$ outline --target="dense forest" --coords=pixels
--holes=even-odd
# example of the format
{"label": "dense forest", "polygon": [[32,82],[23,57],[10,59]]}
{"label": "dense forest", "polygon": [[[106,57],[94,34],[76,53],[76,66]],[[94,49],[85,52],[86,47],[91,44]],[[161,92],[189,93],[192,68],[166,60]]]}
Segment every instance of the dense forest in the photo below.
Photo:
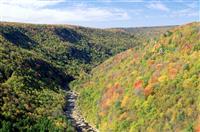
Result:
{"label": "dense forest", "polygon": [[139,46],[132,48],[109,59],[92,70],[91,74],[83,77],[81,81],[74,81],[72,86],[76,90],[80,92],[79,100],[78,103],[82,113],[87,120],[94,125],[101,131],[113,131],[117,132],[128,131],[133,132],[137,131],[144,132],[150,132],[173,131],[177,132],[182,131],[192,132],[200,130],[199,121],[200,123],[200,95],[200,29],[200,24],[198,22],[176,27],[166,32],[156,39],[150,39]]}
{"label": "dense forest", "polygon": [[[64,25],[40,25],[17,23],[2,23],[0,25],[0,94],[1,98],[0,103],[0,131],[64,131],[74,131],[74,129],[63,113],[64,108],[66,103],[65,99],[66,95],[66,90],[70,90],[69,83],[74,80],[79,80],[86,77],[94,67],[101,63],[108,58],[128,49],[142,46],[144,41],[149,40],[153,37],[157,36],[157,32],[152,31],[153,36],[145,35],[146,30],[141,30],[145,37],[140,38],[140,34],[123,31],[117,31],[113,30],[88,28],[78,26]],[[160,30],[160,34],[169,29],[164,27]],[[85,101],[93,95],[90,95],[83,100]],[[91,107],[91,111],[95,108]]]}

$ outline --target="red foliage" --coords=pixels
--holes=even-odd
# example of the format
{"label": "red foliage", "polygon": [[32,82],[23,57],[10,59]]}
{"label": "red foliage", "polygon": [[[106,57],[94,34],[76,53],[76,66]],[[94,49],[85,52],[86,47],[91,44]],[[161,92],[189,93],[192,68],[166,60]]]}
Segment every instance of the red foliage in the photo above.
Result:
{"label": "red foliage", "polygon": [[139,80],[134,83],[134,87],[135,89],[139,89],[142,88],[143,81],[141,80]]}

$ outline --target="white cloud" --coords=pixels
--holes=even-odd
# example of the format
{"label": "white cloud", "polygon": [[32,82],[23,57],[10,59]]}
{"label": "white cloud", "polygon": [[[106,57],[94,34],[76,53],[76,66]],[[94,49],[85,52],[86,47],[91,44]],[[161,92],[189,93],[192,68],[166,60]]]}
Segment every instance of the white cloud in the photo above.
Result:
{"label": "white cloud", "polygon": [[[39,0],[13,0],[7,1],[3,0],[0,5],[0,15],[4,21],[26,22],[35,23],[46,23],[53,24],[60,23],[58,24],[74,22],[95,21],[101,21],[122,20],[128,20],[129,16],[127,12],[123,10],[119,9],[111,9],[100,7],[90,7],[86,5],[81,5],[81,4],[76,6],[63,8],[61,9],[57,8],[53,8],[54,5],[63,3],[65,1],[61,0],[47,0],[43,1]],[[51,8],[48,6],[52,6]]]}
{"label": "white cloud", "polygon": [[198,11],[194,10],[190,8],[185,8],[187,9],[177,10],[176,10],[172,12],[171,13],[170,17],[198,17],[199,15]]}
{"label": "white cloud", "polygon": [[148,8],[153,9],[154,9],[162,11],[170,11],[170,9],[165,5],[159,1],[155,2],[152,2],[147,5]]}
{"label": "white cloud", "polygon": [[26,7],[26,8],[28,7],[33,8],[31,7],[38,8],[39,8],[48,6],[53,5],[64,2],[64,0],[2,0],[2,4],[5,5],[11,5],[15,6]]}

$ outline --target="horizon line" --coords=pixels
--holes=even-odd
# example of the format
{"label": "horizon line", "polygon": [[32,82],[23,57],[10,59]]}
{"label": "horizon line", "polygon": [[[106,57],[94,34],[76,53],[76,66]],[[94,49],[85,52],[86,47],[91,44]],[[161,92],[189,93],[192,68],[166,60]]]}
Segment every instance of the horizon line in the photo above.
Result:
{"label": "horizon line", "polygon": [[165,25],[159,25],[143,26],[129,26],[125,27],[127,26],[112,27],[100,28],[102,27],[92,27],[86,26],[75,24],[66,24],[68,23],[64,24],[60,24],[56,23],[56,24],[40,23],[36,23],[22,22],[16,22],[12,21],[14,22],[8,21],[0,21],[0,24],[6,23],[21,24],[25,24],[29,25],[27,24],[34,25],[48,25],[46,26],[50,25],[49,26],[53,25],[58,26],[70,26],[79,27],[88,28],[103,29],[113,29],[128,28],[144,28],[159,27],[165,27],[184,25],[186,24],[198,22],[199,21],[193,21],[182,24]]}

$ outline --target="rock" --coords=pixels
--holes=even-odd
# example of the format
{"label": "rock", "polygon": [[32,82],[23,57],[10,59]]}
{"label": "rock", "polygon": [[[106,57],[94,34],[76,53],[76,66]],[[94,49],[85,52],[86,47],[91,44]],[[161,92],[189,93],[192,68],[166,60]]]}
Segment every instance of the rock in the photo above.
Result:
{"label": "rock", "polygon": [[80,113],[77,107],[76,106],[76,102],[78,94],[74,93],[76,92],[70,91],[69,90],[68,95],[66,99],[67,99],[67,104],[65,110],[65,112],[67,119],[71,121],[73,126],[77,129],[78,132],[98,132],[98,130],[87,123]]}

